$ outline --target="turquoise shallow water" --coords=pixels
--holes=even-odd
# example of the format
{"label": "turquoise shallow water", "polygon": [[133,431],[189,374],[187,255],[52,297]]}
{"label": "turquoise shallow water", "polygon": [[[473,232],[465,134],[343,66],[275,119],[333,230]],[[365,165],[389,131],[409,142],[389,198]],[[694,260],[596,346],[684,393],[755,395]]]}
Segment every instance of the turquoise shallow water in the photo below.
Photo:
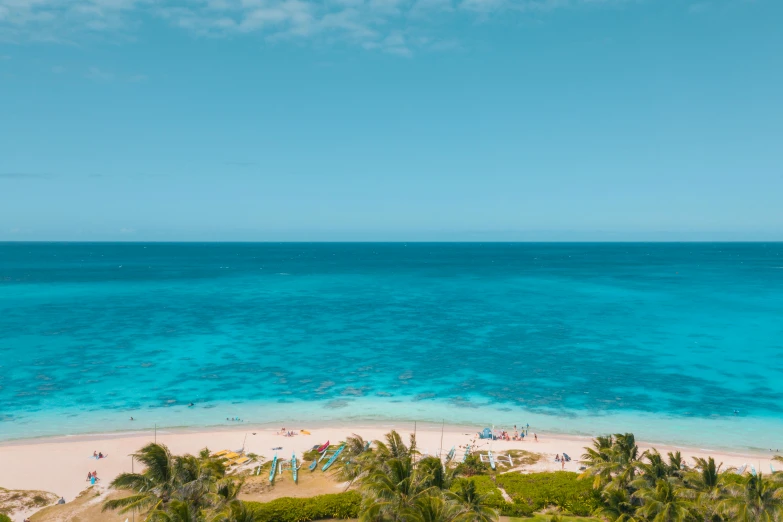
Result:
{"label": "turquoise shallow water", "polygon": [[649,440],[730,447],[783,447],[783,244],[172,244],[0,243],[0,439],[129,428],[128,416],[137,417],[134,428],[150,425],[213,425],[237,415],[250,421],[364,419],[445,420],[476,425],[529,422],[540,429],[586,434],[622,428],[633,429]]}

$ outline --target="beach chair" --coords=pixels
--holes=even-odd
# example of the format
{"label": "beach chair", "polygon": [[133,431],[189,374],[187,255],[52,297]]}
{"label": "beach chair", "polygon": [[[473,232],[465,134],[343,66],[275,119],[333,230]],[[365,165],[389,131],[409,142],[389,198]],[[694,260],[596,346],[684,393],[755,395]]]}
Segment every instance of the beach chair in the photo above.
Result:
{"label": "beach chair", "polygon": [[251,460],[249,457],[245,456],[242,457],[233,462],[233,465],[240,466],[250,461]]}
{"label": "beach chair", "polygon": [[223,450],[222,450],[212,454],[212,457],[220,457],[230,453],[230,450],[225,449]]}
{"label": "beach chair", "polygon": [[239,453],[234,452],[230,452],[223,455],[221,456],[224,458],[229,460],[233,460],[239,457],[240,457]]}

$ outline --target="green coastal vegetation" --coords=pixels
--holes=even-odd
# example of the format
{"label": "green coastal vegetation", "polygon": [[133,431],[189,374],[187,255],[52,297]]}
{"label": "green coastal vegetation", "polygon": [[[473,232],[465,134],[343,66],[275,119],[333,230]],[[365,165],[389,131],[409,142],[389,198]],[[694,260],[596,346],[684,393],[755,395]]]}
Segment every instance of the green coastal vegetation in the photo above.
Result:
{"label": "green coastal vegetation", "polygon": [[264,503],[238,500],[246,475],[227,473],[225,459],[213,457],[207,449],[196,455],[172,455],[164,445],[150,443],[134,455],[144,466],[143,472],[119,475],[111,484],[114,489],[129,492],[127,496],[106,501],[102,509],[139,514],[148,522],[295,522],[330,519],[358,519],[362,522],[492,522],[505,515],[513,521],[582,522],[601,520],[613,522],[658,522],[783,521],[783,473],[739,473],[733,469],[724,469],[711,458],[686,463],[678,452],[661,455],[655,450],[640,452],[631,433],[596,438],[581,459],[585,469],[581,474],[566,472],[523,473],[509,469],[492,470],[474,453],[460,462],[442,462],[439,458],[420,455],[413,435],[407,445],[394,430],[371,445],[356,435],[346,438],[346,447],[332,473],[335,479],[345,484],[345,492],[302,498],[280,498]]}

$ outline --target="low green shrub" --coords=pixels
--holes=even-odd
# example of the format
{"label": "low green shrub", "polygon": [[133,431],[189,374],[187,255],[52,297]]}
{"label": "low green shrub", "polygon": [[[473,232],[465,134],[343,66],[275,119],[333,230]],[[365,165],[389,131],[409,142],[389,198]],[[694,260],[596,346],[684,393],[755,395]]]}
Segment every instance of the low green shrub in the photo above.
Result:
{"label": "low green shrub", "polygon": [[511,517],[528,517],[532,516],[534,512],[532,508],[527,504],[523,502],[516,502],[512,503],[504,502],[504,505],[499,508],[500,515]]}
{"label": "low green shrub", "polygon": [[460,478],[452,485],[451,490],[458,492],[460,481],[472,481],[475,485],[478,494],[487,496],[487,505],[495,509],[500,509],[509,503],[505,501],[504,497],[493,481],[491,477],[486,475],[479,475],[468,478]]}
{"label": "low green shrub", "polygon": [[450,490],[458,492],[460,481],[471,481],[475,483],[477,492],[482,495],[487,496],[486,506],[497,510],[502,516],[518,516],[527,517],[533,515],[533,509],[527,504],[523,502],[517,502],[511,503],[506,501],[500,490],[490,476],[486,475],[479,475],[468,478],[462,478],[455,481]]}
{"label": "low green shrub", "polygon": [[592,488],[592,482],[588,480],[579,480],[577,473],[565,472],[546,472],[542,473],[524,474],[514,473],[502,474],[497,477],[497,482],[516,503],[524,503],[534,511],[540,510],[548,506],[558,506],[566,513],[582,516],[589,516],[600,503],[599,493]]}
{"label": "low green shrub", "polygon": [[479,455],[474,453],[467,456],[465,460],[457,465],[456,471],[458,475],[466,477],[477,475],[485,475],[489,473],[490,467],[488,463],[482,462]]}
{"label": "low green shrub", "polygon": [[349,519],[358,517],[361,500],[360,494],[354,491],[342,492],[344,493],[322,495],[308,498],[300,498],[282,497],[266,503],[247,502],[248,506],[256,513],[258,522],[302,522],[323,519]]}
{"label": "low green shrub", "polygon": [[7,515],[0,513],[0,522],[12,522],[12,520]]}

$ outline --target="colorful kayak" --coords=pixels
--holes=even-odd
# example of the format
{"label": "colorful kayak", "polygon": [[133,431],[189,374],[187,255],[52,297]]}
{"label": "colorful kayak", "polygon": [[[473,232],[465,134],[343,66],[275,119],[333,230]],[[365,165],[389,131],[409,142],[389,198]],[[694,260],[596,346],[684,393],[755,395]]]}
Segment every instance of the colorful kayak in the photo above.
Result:
{"label": "colorful kayak", "polygon": [[454,446],[453,446],[446,456],[446,461],[448,462],[452,460],[454,456],[456,451],[456,447]]}
{"label": "colorful kayak", "polygon": [[463,462],[465,462],[470,454],[470,445],[468,445],[467,444],[462,463]]}
{"label": "colorful kayak", "polygon": [[327,458],[329,454],[329,450],[325,450],[321,455],[319,459],[318,460],[319,463]]}
{"label": "colorful kayak", "polygon": [[317,452],[319,453],[323,453],[324,452],[329,448],[330,443],[331,442],[327,440],[327,442],[321,446],[317,448]]}
{"label": "colorful kayak", "polygon": [[292,470],[293,480],[295,484],[298,482],[298,474],[297,461],[295,453],[292,454],[291,464]]}
{"label": "colorful kayak", "polygon": [[494,470],[496,469],[496,465],[494,456],[490,450],[488,453],[489,461],[491,469]]}
{"label": "colorful kayak", "polygon": [[346,446],[344,443],[324,465],[321,470],[324,471],[328,470],[331,466],[337,459],[341,453],[342,453]]}
{"label": "colorful kayak", "polygon": [[317,459],[315,459],[309,467],[310,472],[311,471],[314,471],[316,468],[318,464],[319,460]]}
{"label": "colorful kayak", "polygon": [[275,453],[272,463],[271,469],[270,471],[269,480],[270,484],[273,483],[275,476],[277,468],[277,464],[278,460],[277,453]]}

